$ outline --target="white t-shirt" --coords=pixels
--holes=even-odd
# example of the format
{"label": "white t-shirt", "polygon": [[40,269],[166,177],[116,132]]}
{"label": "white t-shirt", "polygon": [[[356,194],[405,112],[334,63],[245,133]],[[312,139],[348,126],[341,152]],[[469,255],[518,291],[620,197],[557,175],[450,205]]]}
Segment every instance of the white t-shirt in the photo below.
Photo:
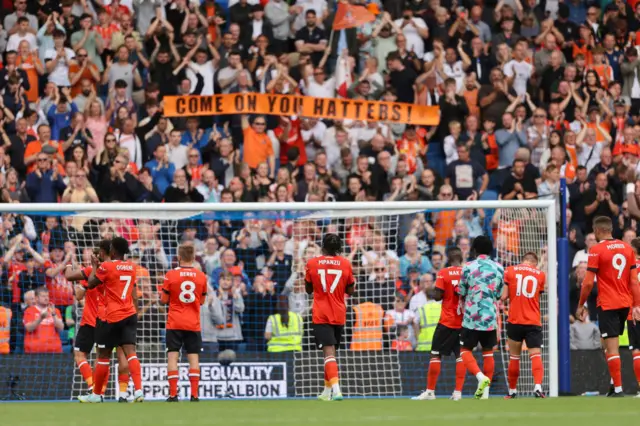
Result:
{"label": "white t-shirt", "polygon": [[600,156],[605,144],[602,142],[596,142],[592,147],[587,144],[583,144],[581,149],[578,154],[578,161],[579,165],[585,166],[588,174],[600,161]]}
{"label": "white t-shirt", "polygon": [[[301,135],[303,140],[305,144],[305,150],[309,161],[314,161],[317,150],[317,143],[322,143],[323,137],[328,127],[322,121],[318,121],[316,125],[312,128],[308,130],[301,130]],[[316,142],[310,142],[312,135]]]}
{"label": "white t-shirt", "polygon": [[520,61],[512,60],[503,66],[503,71],[506,77],[514,77],[515,72],[515,77],[513,81],[513,87],[518,95],[524,95],[527,91],[527,83],[532,74],[533,66],[525,61]]}
{"label": "white t-shirt", "polygon": [[294,29],[296,32],[302,28],[306,26],[306,12],[309,10],[314,10],[316,13],[318,25],[319,27],[323,27],[322,24],[322,18],[325,10],[327,10],[327,0],[297,0],[294,6],[301,6],[302,10],[300,14],[297,15],[294,21]]}
{"label": "white t-shirt", "polygon": [[[62,59],[58,60],[56,66],[53,70],[49,75],[49,81],[59,86],[71,86],[69,78],[69,61],[75,58],[75,54],[73,50],[65,47],[66,56],[66,60]],[[57,51],[54,49],[48,49],[45,54],[45,61],[55,59],[57,55]]]}
{"label": "white t-shirt", "polygon": [[460,91],[464,85],[464,79],[466,75],[463,66],[462,61],[459,60],[451,65],[445,62],[443,66],[443,70],[447,77],[452,78],[456,80],[456,92]]}
{"label": "white t-shirt", "polygon": [[202,96],[207,96],[214,95],[214,78],[216,69],[215,68],[212,61],[210,60],[201,65],[195,62],[191,62],[190,66],[187,70],[186,74],[189,79],[191,83],[192,90],[194,90],[197,84],[197,79],[195,71],[202,75],[204,80],[204,84],[203,89],[201,93]]}
{"label": "white t-shirt", "polygon": [[456,145],[456,139],[451,135],[449,135],[444,138],[444,148],[446,165],[448,165],[452,162],[458,160],[457,148]]}
{"label": "white t-shirt", "polygon": [[24,36],[20,36],[17,32],[9,37],[6,47],[5,51],[14,51],[18,52],[20,43],[24,40],[28,41],[30,45],[30,50],[34,50],[38,48],[38,44],[37,39],[35,35],[27,32]]}
{"label": "white t-shirt", "polygon": [[183,168],[188,162],[188,154],[189,148],[185,145],[180,144],[176,148],[169,144],[166,145],[168,154],[169,162],[173,163],[176,169],[177,170]]}
{"label": "white t-shirt", "polygon": [[336,81],[334,77],[327,79],[324,83],[320,84],[316,82],[314,78],[310,77],[308,80],[308,87],[305,87],[307,95],[312,97],[319,98],[334,98],[336,90]]}
{"label": "white t-shirt", "polygon": [[[413,25],[405,25],[402,29],[403,33],[407,40],[407,51],[413,51],[418,57],[422,57],[424,54],[424,41],[418,32],[418,28],[428,29],[428,27],[423,19],[418,17],[412,17]],[[404,20],[403,18],[395,20],[395,24],[400,28],[403,24]]]}

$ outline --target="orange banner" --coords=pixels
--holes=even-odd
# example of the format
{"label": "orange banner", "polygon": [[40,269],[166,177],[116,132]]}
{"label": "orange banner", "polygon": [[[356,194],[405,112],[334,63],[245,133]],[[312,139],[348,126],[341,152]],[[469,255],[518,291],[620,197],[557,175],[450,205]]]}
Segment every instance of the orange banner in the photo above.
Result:
{"label": "orange banner", "polygon": [[347,99],[319,98],[304,96],[277,95],[252,93],[206,96],[164,96],[164,114],[169,117],[200,116],[242,114],[257,114],[291,116],[296,115],[312,118],[325,119],[348,119],[362,121],[376,121],[434,126],[439,124],[439,108],[403,103],[383,102]]}
{"label": "orange banner", "polygon": [[355,28],[376,20],[376,16],[366,8],[364,6],[341,3],[338,6],[333,25],[332,31],[336,31],[349,28]]}

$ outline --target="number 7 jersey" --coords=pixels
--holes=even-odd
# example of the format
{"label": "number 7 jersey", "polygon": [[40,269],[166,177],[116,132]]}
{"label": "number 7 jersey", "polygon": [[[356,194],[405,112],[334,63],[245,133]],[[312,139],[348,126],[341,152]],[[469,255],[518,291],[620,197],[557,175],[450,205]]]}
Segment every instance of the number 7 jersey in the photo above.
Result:
{"label": "number 7 jersey", "polygon": [[182,266],[167,272],[165,276],[162,291],[169,297],[169,311],[166,325],[166,329],[171,330],[201,331],[200,312],[201,304],[207,294],[207,276],[203,272],[191,267],[186,267]]}
{"label": "number 7 jersey", "polygon": [[313,284],[313,324],[320,324],[344,325],[346,321],[345,291],[347,286],[354,284],[354,279],[351,265],[348,259],[338,256],[319,256],[308,261],[306,266],[305,281]]}
{"label": "number 7 jersey", "polygon": [[635,253],[630,245],[622,241],[613,239],[611,240],[603,240],[589,249],[587,270],[595,273],[598,289],[597,306],[604,310],[612,310],[632,307],[633,299],[630,287],[632,270],[636,268]]}
{"label": "number 7 jersey", "polygon": [[446,327],[453,329],[461,329],[463,318],[462,305],[460,301],[460,297],[456,291],[456,288],[460,281],[462,270],[462,266],[453,266],[442,269],[438,272],[435,284],[435,287],[443,291],[442,308],[439,323]]}
{"label": "number 7 jersey", "polygon": [[104,296],[105,306],[105,318],[107,323],[115,323],[127,318],[137,313],[136,307],[134,306],[132,294],[135,288],[136,282],[136,265],[129,261],[117,260],[104,262],[97,268],[95,276],[102,282],[101,289]]}
{"label": "number 7 jersey", "polygon": [[545,273],[531,266],[524,264],[507,267],[504,276],[509,294],[509,305],[508,322],[511,324],[541,326],[540,294],[545,290],[546,277]]}

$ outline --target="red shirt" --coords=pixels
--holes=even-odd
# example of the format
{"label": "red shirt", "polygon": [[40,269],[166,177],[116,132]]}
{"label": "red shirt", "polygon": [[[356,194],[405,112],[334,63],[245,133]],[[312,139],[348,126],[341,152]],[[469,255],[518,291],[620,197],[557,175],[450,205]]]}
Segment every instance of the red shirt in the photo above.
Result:
{"label": "red shirt", "polygon": [[441,313],[439,323],[449,328],[458,329],[462,328],[463,315],[460,297],[455,290],[459,282],[461,275],[462,267],[458,266],[452,266],[439,271],[436,278],[435,287],[444,291]]}
{"label": "red shirt", "polygon": [[166,273],[162,291],[169,296],[169,311],[166,325],[166,329],[178,330],[201,331],[200,314],[200,308],[202,300],[206,297],[207,291],[207,276],[202,272],[192,267],[179,267]]}
{"label": "red shirt", "polygon": [[[22,263],[11,261],[8,266],[7,272],[9,277],[12,288],[12,303],[16,304],[21,302],[21,291],[18,285],[19,277],[20,273],[27,270],[26,266]],[[13,279],[10,278],[13,277]]]}
{"label": "red shirt", "polygon": [[132,296],[136,282],[136,266],[128,261],[116,260],[112,261],[103,262],[98,268],[95,275],[102,283],[101,287],[105,302],[105,321],[109,323],[115,323],[136,314],[136,308],[134,305]]}
{"label": "red shirt", "polygon": [[[634,311],[630,310],[628,315],[627,320],[633,320],[633,312]],[[636,268],[640,268],[640,258],[636,258],[635,262]]]}
{"label": "red shirt", "polygon": [[[25,332],[24,345],[25,353],[62,353],[62,347],[59,332],[55,329],[54,318],[50,314],[47,318],[43,319],[36,329],[31,332]],[[36,305],[26,308],[23,319],[23,324],[25,325],[34,321],[39,318],[42,312],[46,309],[55,310],[56,315],[60,318],[61,314],[59,310],[52,307],[53,306],[42,309]]]}
{"label": "red shirt", "polygon": [[[74,294],[73,285],[64,277],[64,273],[60,272],[57,276],[52,277],[46,276],[45,280],[47,289],[48,289],[50,296],[50,300],[53,305],[60,306],[68,306],[74,304]],[[58,265],[47,259],[43,267],[45,271],[48,269],[58,267]]]}
{"label": "red shirt", "polygon": [[313,284],[314,293],[313,306],[313,324],[323,324],[344,325],[346,321],[345,291],[346,287],[355,283],[351,264],[346,258],[338,256],[319,256],[308,261],[306,266],[305,281]]}
{"label": "red shirt", "polygon": [[509,311],[508,322],[512,324],[541,326],[540,295],[545,290],[546,276],[544,273],[536,268],[525,264],[507,267],[504,274],[505,283],[508,287],[510,303]]}
{"label": "red shirt", "polygon": [[[100,294],[100,289],[98,288],[88,289],[88,283],[86,280],[81,282],[81,285],[85,288],[84,305],[80,326],[88,325],[94,327],[95,327],[97,318],[104,318],[99,315],[101,309],[104,316],[104,304],[101,299]],[[83,275],[88,279],[92,271],[92,267],[90,266],[82,268]]]}
{"label": "red shirt", "polygon": [[598,287],[597,306],[604,310],[612,310],[632,307],[633,300],[630,288],[631,278],[631,270],[636,268],[635,252],[631,246],[619,240],[604,240],[595,245],[589,250],[587,270],[595,273]]}

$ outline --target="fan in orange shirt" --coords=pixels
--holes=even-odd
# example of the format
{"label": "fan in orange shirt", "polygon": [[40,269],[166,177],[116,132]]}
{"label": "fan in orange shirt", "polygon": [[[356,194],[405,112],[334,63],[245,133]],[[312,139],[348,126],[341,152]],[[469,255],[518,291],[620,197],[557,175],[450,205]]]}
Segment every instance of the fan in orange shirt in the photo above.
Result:
{"label": "fan in orange shirt", "polygon": [[267,162],[269,166],[270,179],[275,177],[275,156],[271,140],[266,132],[266,116],[258,116],[254,118],[253,123],[249,124],[249,119],[247,115],[243,115],[241,119],[244,138],[244,162],[252,169],[256,169],[259,164],[263,162]]}
{"label": "fan in orange shirt", "polygon": [[41,61],[31,48],[30,44],[27,40],[23,40],[19,46],[19,54],[16,59],[16,65],[26,73],[30,88],[26,92],[27,100],[32,103],[38,102],[39,97],[38,90],[39,84],[38,79],[45,74],[45,70]]}
{"label": "fan in orange shirt", "polygon": [[609,81],[613,81],[613,70],[611,66],[606,63],[605,57],[605,53],[604,48],[598,46],[592,50],[593,58],[593,63],[587,68],[594,70],[597,74],[599,78],[601,84],[604,89],[608,88]]}

